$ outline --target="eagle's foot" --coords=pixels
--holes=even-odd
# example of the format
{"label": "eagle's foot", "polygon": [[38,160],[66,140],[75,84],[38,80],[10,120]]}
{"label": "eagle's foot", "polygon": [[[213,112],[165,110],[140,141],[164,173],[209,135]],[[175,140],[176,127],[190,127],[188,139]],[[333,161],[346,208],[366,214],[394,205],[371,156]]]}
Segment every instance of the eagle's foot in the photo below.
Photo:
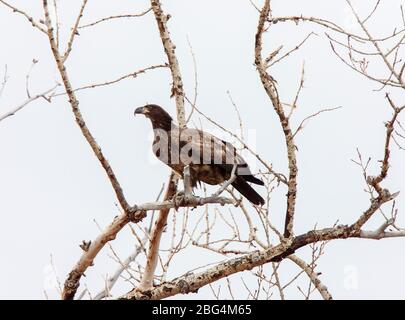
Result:
{"label": "eagle's foot", "polygon": [[184,197],[185,193],[184,194],[184,190],[177,190],[177,191],[173,197],[172,201],[173,200],[176,198],[183,197]]}
{"label": "eagle's foot", "polygon": [[182,190],[178,191],[177,191],[172,200],[174,203],[174,207],[176,211],[177,211],[179,207],[185,206],[191,203],[195,200],[196,197],[192,194],[188,194],[186,193]]}
{"label": "eagle's foot", "polygon": [[179,207],[183,206],[185,203],[185,195],[184,191],[180,190],[181,191],[177,191],[175,195],[174,195],[172,200],[174,204],[174,209],[177,211]]}

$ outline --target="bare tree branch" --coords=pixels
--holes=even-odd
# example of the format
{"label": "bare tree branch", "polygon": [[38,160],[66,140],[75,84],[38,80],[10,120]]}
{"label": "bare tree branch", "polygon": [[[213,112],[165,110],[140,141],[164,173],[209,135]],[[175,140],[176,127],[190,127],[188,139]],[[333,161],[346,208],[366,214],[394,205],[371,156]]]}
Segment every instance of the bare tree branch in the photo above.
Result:
{"label": "bare tree branch", "polygon": [[[149,290],[153,287],[153,282],[154,274],[156,269],[158,257],[159,246],[161,239],[162,234],[167,222],[167,217],[169,213],[170,209],[161,209],[158,217],[152,230],[149,242],[149,246],[146,265],[141,281],[138,287],[138,289],[142,291]],[[168,186],[163,200],[167,201],[176,191],[178,178],[172,173],[169,178]]]}
{"label": "bare tree branch", "polygon": [[120,298],[126,300],[149,299],[153,300],[162,299],[179,294],[195,293],[202,287],[223,278],[241,271],[249,270],[269,262],[277,262],[289,256],[302,247],[315,242],[337,239],[345,239],[350,237],[357,238],[362,238],[361,234],[359,230],[353,230],[348,226],[339,226],[339,227],[314,230],[298,236],[292,237],[290,244],[285,242],[265,250],[259,251],[255,251],[246,255],[225,261],[214,266],[200,273],[188,273],[169,282],[162,283],[149,291],[141,292],[138,290],[133,290]]}
{"label": "bare tree branch", "polygon": [[329,112],[337,110],[343,107],[340,106],[339,107],[329,108],[323,109],[311,115],[304,118],[301,122],[296,130],[293,135],[294,138],[298,132],[303,129],[306,122],[312,118],[313,118],[317,116],[322,113],[327,112]]}
{"label": "bare tree branch", "polygon": [[0,121],[4,120],[4,119],[9,117],[13,115],[25,107],[32,102],[40,98],[45,98],[43,99],[48,100],[49,99],[45,96],[48,94],[49,94],[55,90],[60,84],[56,84],[55,86],[50,89],[47,90],[42,93],[36,95],[31,97],[25,101],[21,104],[16,107],[12,108],[11,110],[6,113],[2,115],[0,115]]}
{"label": "bare tree branch", "polygon": [[177,115],[178,123],[180,127],[185,127],[186,123],[184,107],[184,92],[182,78],[180,71],[179,63],[175,53],[175,46],[172,41],[170,37],[170,33],[167,26],[167,23],[170,17],[170,15],[165,14],[162,9],[161,4],[159,0],[151,0],[151,6],[155,16],[163,46],[168,59],[169,66],[172,74],[173,83],[172,92],[172,96],[174,96],[176,101]]}
{"label": "bare tree branch", "polygon": [[[105,171],[116,194],[118,200],[125,213],[120,217],[118,221],[114,221],[110,227],[114,231],[118,232],[130,220],[129,215],[133,212],[124,195],[120,184],[115,174],[96,141],[86,125],[79,108],[79,103],[72,88],[63,59],[57,47],[54,35],[54,31],[49,11],[47,0],[43,0],[43,5],[45,16],[45,22],[47,29],[47,33],[51,49],[58,69],[71,105],[77,123],[83,135],[86,139]],[[66,280],[62,297],[64,299],[73,299],[75,293],[79,284],[79,280],[98,252],[113,233],[108,231],[106,236],[101,234],[90,247],[87,255],[82,256],[76,266],[71,272]]]}
{"label": "bare tree branch", "polygon": [[[359,161],[353,161],[362,168],[370,202],[360,216],[351,224],[322,229],[315,228],[298,236],[294,235],[294,216],[296,212],[297,178],[298,170],[294,137],[303,129],[306,122],[321,113],[339,108],[324,109],[303,119],[296,130],[292,131],[290,122],[304,84],[304,64],[301,71],[301,79],[292,104],[283,103],[279,95],[279,86],[269,68],[301,48],[313,33],[309,33],[300,43],[288,51],[283,51],[283,44],[269,54],[263,54],[263,37],[273,24],[290,21],[295,23],[310,22],[332,31],[332,35],[325,35],[330,42],[334,54],[353,70],[381,84],[381,88],[405,88],[403,77],[405,65],[401,59],[405,30],[401,27],[388,36],[374,37],[370,32],[369,24],[381,2],[377,0],[364,19],[353,7],[350,0],[346,0],[362,29],[359,34],[349,32],[335,23],[324,19],[303,16],[273,17],[271,1],[265,0],[261,10],[251,2],[260,13],[255,38],[255,65],[264,89],[280,123],[285,142],[289,173],[287,178],[282,174],[273,171],[272,166],[244,143],[242,119],[235,103],[228,92],[229,97],[237,113],[241,132],[240,137],[208,117],[196,107],[197,89],[197,75],[195,55],[189,43],[195,69],[194,100],[190,101],[185,94],[179,64],[167,25],[171,16],[163,12],[160,0],[150,0],[151,8],[139,14],[115,15],[80,26],[87,0],[83,0],[68,39],[66,50],[63,54],[59,50],[59,20],[57,2],[53,0],[55,12],[56,26],[52,22],[47,0],[42,0],[46,20],[37,22],[27,14],[4,1],[0,0],[1,3],[26,18],[34,27],[47,35],[51,51],[64,86],[63,93],[52,94],[56,87],[32,97],[28,89],[29,73],[26,78],[28,100],[0,117],[0,121],[20,110],[33,101],[42,97],[48,100],[56,95],[67,95],[77,124],[108,177],[122,210],[120,215],[93,241],[84,241],[80,246],[84,251],[69,274],[62,289],[62,299],[73,299],[83,277],[105,245],[109,246],[120,266],[112,276],[106,279],[105,289],[92,296],[87,288],[82,292],[99,300],[110,295],[110,291],[120,277],[135,288],[121,299],[161,299],[179,294],[194,292],[208,284],[217,299],[221,298],[221,286],[212,286],[213,282],[226,278],[230,296],[234,297],[228,276],[247,270],[256,278],[256,289],[241,279],[251,299],[270,298],[274,293],[285,299],[284,290],[305,273],[310,280],[307,288],[297,287],[306,300],[316,289],[324,299],[332,299],[332,295],[321,281],[315,269],[325,241],[350,238],[379,239],[395,237],[405,237],[405,231],[395,224],[396,215],[395,200],[399,192],[392,193],[382,186],[387,180],[391,159],[392,140],[400,149],[405,135],[399,117],[405,106],[401,104],[397,105],[387,92],[387,103],[393,111],[391,118],[385,124],[385,140],[381,167],[373,177],[367,174],[371,157],[365,165],[358,151]],[[127,201],[118,179],[83,119],[76,92],[87,89],[107,86],[149,70],[170,67],[172,82],[172,95],[175,99],[178,123],[182,129],[186,127],[184,104],[186,98],[192,108],[187,121],[195,111],[222,130],[234,137],[262,163],[268,171],[259,173],[267,192],[266,204],[261,207],[244,205],[229,186],[235,177],[235,165],[230,179],[211,195],[204,188],[204,198],[192,195],[187,171],[184,172],[185,197],[177,196],[178,177],[171,173],[163,201],[131,205]],[[130,73],[109,81],[87,85],[73,89],[65,63],[71,53],[79,29],[116,19],[142,16],[153,11],[168,64],[156,65]],[[195,246],[230,258],[222,261],[196,268],[173,280],[166,280],[176,255],[189,246]],[[126,259],[121,260],[110,244],[127,224],[141,245]],[[274,190],[280,186],[280,182],[287,186],[284,230],[279,231],[273,223],[271,202]],[[291,260],[300,268],[290,276],[288,283],[281,283],[282,261],[287,258]],[[377,213],[381,213],[385,220],[376,230],[362,230],[366,223]],[[130,222],[137,223],[143,220],[149,211],[160,210],[157,219],[151,218],[152,230],[137,224],[131,227]],[[304,246],[312,247],[312,261],[308,263],[293,254]],[[376,60],[383,63],[385,75],[379,75],[369,71],[370,65]],[[171,222],[169,248],[160,248],[163,232]],[[146,265],[130,266],[141,250],[146,254]],[[225,211],[220,208],[225,205],[232,205],[240,208],[245,224],[238,223],[234,208],[227,206]],[[183,216],[173,214],[173,220],[167,220],[171,208],[186,208]],[[191,209],[203,206],[202,210],[193,211],[198,217],[188,225],[188,219]],[[218,224],[223,225],[227,233],[217,238],[214,234]],[[385,213],[385,204],[392,201],[390,220]],[[144,235],[145,243],[149,240],[147,251],[135,229]],[[220,197],[223,191],[227,191],[232,198]],[[0,92],[0,97],[7,78],[6,73]],[[129,278],[124,278],[123,270],[128,272]],[[156,272],[159,262],[162,272]],[[272,263],[269,269],[263,266],[268,263]]]}
{"label": "bare tree branch", "polygon": [[[172,76],[173,83],[172,90],[172,96],[175,96],[176,104],[177,118],[180,128],[186,128],[186,122],[184,104],[184,94],[182,78],[178,61],[175,52],[175,46],[171,40],[169,31],[167,27],[167,22],[170,16],[165,14],[161,8],[161,4],[159,0],[151,0],[151,5],[158,27],[161,39],[168,61]],[[154,228],[153,227],[145,271],[140,282],[139,290],[149,290],[153,285],[153,278],[157,264],[157,258],[159,250],[161,235],[166,224],[169,212],[169,208],[163,208],[160,212]],[[168,185],[165,196],[165,199],[173,198],[177,190],[177,178],[175,183],[172,182],[175,176],[173,172],[172,172],[169,179],[170,183]]]}
{"label": "bare tree branch", "polygon": [[88,1],[89,0],[83,0],[83,2],[78,15],[76,19],[75,23],[72,29],[69,41],[67,45],[67,48],[65,52],[62,57],[62,61],[65,62],[69,56],[72,50],[73,43],[75,38],[75,36],[79,34],[77,30],[81,19],[83,15],[84,10]]}
{"label": "bare tree branch", "polygon": [[290,127],[289,120],[285,113],[277,91],[276,82],[266,70],[267,64],[262,58],[262,37],[265,30],[265,25],[270,13],[270,0],[265,0],[260,16],[255,39],[255,64],[259,74],[262,83],[266,92],[269,97],[278,116],[284,133],[287,150],[289,171],[287,201],[286,217],[284,235],[286,239],[293,235],[293,222],[295,210],[297,187],[297,177],[298,169],[296,161],[296,148],[293,135]]}
{"label": "bare tree branch", "polygon": [[61,77],[72,108],[73,114],[75,115],[76,121],[84,136],[106,172],[112,185],[121,206],[126,212],[129,212],[131,208],[125,198],[121,187],[116,177],[116,176],[97,143],[86,125],[79,108],[79,103],[73,90],[68,76],[67,71],[61,56],[57,48],[53,32],[53,29],[48,7],[48,0],[43,0],[43,4],[45,15],[45,21],[47,28],[47,33],[51,49]]}
{"label": "bare tree branch", "polygon": [[90,27],[98,24],[104,22],[111,20],[125,18],[131,18],[140,17],[145,15],[153,9],[151,8],[148,9],[138,14],[127,14],[110,16],[105,18],[103,18],[91,23],[79,26],[78,29]]}
{"label": "bare tree branch", "polygon": [[[73,92],[82,91],[82,90],[98,88],[98,87],[102,87],[117,83],[123,80],[130,78],[135,78],[139,75],[145,73],[146,73],[146,71],[163,68],[167,68],[169,66],[166,64],[158,64],[160,65],[155,65],[126,74],[116,79],[100,83],[97,83],[91,84],[73,89]],[[53,94],[54,97],[67,94],[64,91],[63,93]]]}
{"label": "bare tree branch", "polygon": [[361,20],[359,16],[349,0],[346,0],[347,4],[349,5],[359,24],[360,25],[367,36],[368,40],[373,44],[380,56],[383,60],[387,67],[395,77],[396,78],[403,88],[405,88],[405,83],[403,80],[396,71],[393,65],[389,62],[386,54],[384,54],[377,40],[371,35],[369,31],[365,25]]}
{"label": "bare tree branch", "polygon": [[291,255],[287,258],[289,259],[295,263],[301,268],[302,268],[321,295],[324,300],[331,300],[333,299],[327,288],[321,281],[318,276],[316,272],[312,270],[311,266],[306,263],[306,262],[295,255]]}
{"label": "bare tree branch", "polygon": [[40,31],[46,34],[46,31],[44,27],[40,25],[41,24],[37,22],[30,16],[25,12],[11,5],[7,2],[2,0],[0,0],[0,4],[1,3],[11,9],[14,12],[23,15],[32,25],[34,27]]}

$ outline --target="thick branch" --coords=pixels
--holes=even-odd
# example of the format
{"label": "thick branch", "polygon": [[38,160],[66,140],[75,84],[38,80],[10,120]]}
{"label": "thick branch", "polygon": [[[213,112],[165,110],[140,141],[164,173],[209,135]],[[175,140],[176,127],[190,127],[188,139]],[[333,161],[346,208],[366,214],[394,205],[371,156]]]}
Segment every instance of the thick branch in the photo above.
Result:
{"label": "thick branch", "polygon": [[321,281],[318,276],[318,275],[306,262],[295,255],[290,255],[288,258],[295,263],[307,274],[309,278],[324,300],[331,300],[333,299],[327,288]]}
{"label": "thick branch", "polygon": [[176,203],[175,201],[169,200],[161,202],[156,202],[146,203],[142,205],[133,207],[133,211],[143,211],[158,210],[175,208],[182,207],[192,207],[190,208],[201,206],[208,204],[218,204],[223,205],[227,204],[238,205],[238,201],[231,199],[223,197],[196,197],[194,196],[190,198],[185,202],[181,203]]}
{"label": "thick branch", "polygon": [[87,141],[106,172],[115,192],[121,206],[127,212],[131,209],[125,198],[121,187],[109,163],[105,157],[95,139],[89,130],[83,118],[79,107],[79,103],[73,90],[63,60],[57,47],[53,32],[53,29],[48,7],[48,0],[43,0],[43,4],[45,15],[45,23],[47,27],[47,33],[49,40],[51,49],[67,94],[77,123]]}
{"label": "thick branch", "polygon": [[[226,261],[197,274],[186,274],[170,282],[163,283],[151,290],[142,292],[136,288],[122,298],[126,299],[161,299],[181,293],[186,293],[195,292],[200,288],[215,281],[241,271],[246,271],[269,262],[278,262],[291,255],[298,249],[311,243],[322,241],[337,239],[345,239],[350,237],[357,238],[372,238],[373,232],[360,230],[357,222],[350,226],[341,226],[319,230],[313,230],[299,236],[289,238],[287,241],[283,241],[278,245],[262,251],[256,251],[240,257]],[[396,194],[381,198],[374,199],[369,207],[362,215],[358,221],[362,221],[363,217],[370,218],[374,213],[378,211],[383,204],[395,198]],[[388,237],[397,236],[403,236],[402,232],[389,233]],[[377,230],[378,238],[381,238],[381,227]]]}
{"label": "thick branch", "polygon": [[177,119],[180,127],[186,127],[184,104],[184,92],[182,78],[180,71],[179,63],[175,54],[175,46],[171,40],[169,31],[167,27],[167,22],[170,16],[165,14],[161,8],[161,4],[159,0],[151,0],[152,11],[153,10],[160,34],[165,52],[168,58],[169,65],[172,75],[173,82],[172,93],[176,100],[177,115]]}
{"label": "thick branch", "polygon": [[129,218],[127,214],[123,214],[115,219],[111,225],[101,234],[93,241],[81,257],[75,266],[69,274],[64,284],[64,288],[62,294],[62,300],[72,300],[79,286],[79,282],[84,273],[88,267],[93,265],[93,261],[97,255],[107,242],[113,240],[116,236],[119,231],[129,222]]}
{"label": "thick branch", "polygon": [[267,21],[270,11],[270,1],[266,0],[263,8],[260,14],[259,23],[257,28],[255,44],[255,64],[259,73],[261,81],[267,94],[269,97],[278,116],[284,133],[287,150],[289,168],[289,172],[287,200],[287,205],[284,235],[288,239],[293,233],[293,221],[295,210],[297,187],[297,176],[298,170],[295,151],[296,151],[293,134],[291,130],[288,117],[286,116],[281,102],[280,101],[275,80],[267,73],[266,68],[267,63],[262,59],[262,37],[265,30],[265,22]]}
{"label": "thick branch", "polygon": [[228,260],[197,274],[192,273],[188,273],[169,282],[163,283],[156,287],[152,290],[144,292],[137,290],[133,290],[120,299],[162,299],[179,294],[195,293],[202,287],[218,280],[229,276],[238,272],[249,270],[269,262],[276,262],[280,261],[294,253],[298,249],[312,243],[329,240],[351,238],[362,238],[360,231],[353,231],[349,226],[340,226],[333,228],[328,228],[320,230],[314,230],[292,238],[289,245],[285,242],[265,250],[252,252],[243,256]]}
{"label": "thick branch", "polygon": [[172,198],[177,189],[177,177],[172,173],[169,179],[169,184],[163,202],[159,203],[152,203],[134,207],[134,210],[143,211],[160,209],[159,215],[152,230],[150,240],[146,266],[138,290],[143,291],[147,291],[153,289],[153,280],[158,260],[159,248],[162,233],[167,223],[167,220],[170,208],[185,207],[195,207],[211,203],[218,203],[222,205],[227,204],[239,205],[236,200],[220,197],[219,196],[220,192],[213,193],[213,196],[203,198],[192,196],[191,191],[188,194],[185,189],[184,200],[179,203],[177,203],[176,199]]}
{"label": "thick branch", "polygon": [[395,224],[395,219],[392,218],[383,223],[378,229],[371,231],[360,231],[360,237],[362,238],[379,240],[384,238],[399,237],[405,237],[405,230],[386,231],[387,228]]}
{"label": "thick branch", "polygon": [[43,5],[45,16],[45,22],[47,29],[47,33],[51,49],[71,105],[77,123],[82,133],[92,149],[108,176],[120,204],[124,211],[123,215],[112,223],[106,232],[100,235],[92,245],[88,249],[87,254],[83,255],[69,275],[65,283],[62,295],[62,299],[73,299],[77,289],[81,277],[87,268],[91,265],[94,258],[108,240],[115,238],[116,233],[122,229],[130,219],[130,214],[133,212],[124,195],[121,187],[109,163],[105,157],[96,141],[86,125],[79,108],[79,103],[73,90],[64,63],[63,59],[58,49],[53,30],[52,23],[49,12],[48,4],[48,0],[43,0]]}
{"label": "thick branch", "polygon": [[[152,230],[149,242],[149,247],[148,249],[146,266],[140,283],[138,287],[140,291],[150,290],[153,286],[153,281],[156,268],[158,260],[159,251],[159,247],[163,230],[167,223],[167,218],[171,208],[165,208],[160,210],[159,215]],[[165,201],[168,201],[176,191],[177,187],[177,183],[178,179],[175,177],[173,171],[169,177],[169,181],[164,198]]]}
{"label": "thick branch", "polygon": [[[172,90],[172,94],[175,98],[176,102],[177,119],[180,127],[185,129],[186,125],[184,103],[184,93],[182,79],[179,64],[175,52],[175,46],[171,40],[167,26],[167,22],[170,16],[164,14],[159,0],[151,0],[151,5],[158,27],[164,49],[167,56],[173,82]],[[168,207],[161,209],[159,216],[152,231],[145,271],[142,277],[139,288],[142,290],[149,289],[153,286],[153,280],[154,274],[157,264],[161,235],[166,224],[170,208]],[[165,194],[165,200],[173,198],[175,196],[177,189],[177,183],[173,183],[174,173],[172,172],[170,176],[170,181]]]}
{"label": "thick branch", "polygon": [[[88,267],[92,266],[94,259],[107,242],[115,239],[117,235],[128,222],[137,223],[144,219],[147,211],[157,210],[161,210],[160,214],[168,213],[170,208],[181,207],[196,207],[208,204],[221,204],[219,205],[229,204],[238,205],[237,201],[231,199],[219,197],[210,197],[204,198],[194,197],[185,202],[178,204],[173,200],[168,200],[173,189],[175,190],[175,184],[172,182],[167,189],[164,201],[147,203],[133,206],[128,212],[121,215],[117,218],[88,246],[76,265],[70,273],[65,283],[64,291],[62,297],[64,299],[73,299],[79,285],[79,281]],[[155,250],[156,243],[159,243],[157,231],[153,231],[151,237],[154,248],[148,256],[148,259]],[[166,223],[158,219],[159,225],[155,225],[155,230],[159,230],[160,233]],[[148,263],[152,266],[152,260]]]}

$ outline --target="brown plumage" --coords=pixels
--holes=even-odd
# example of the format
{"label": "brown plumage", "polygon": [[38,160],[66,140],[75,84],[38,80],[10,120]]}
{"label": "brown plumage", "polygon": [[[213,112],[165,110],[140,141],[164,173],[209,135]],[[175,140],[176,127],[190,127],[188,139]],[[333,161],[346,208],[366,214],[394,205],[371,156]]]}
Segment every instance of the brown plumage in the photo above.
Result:
{"label": "brown plumage", "polygon": [[212,185],[218,185],[230,179],[235,165],[237,178],[233,181],[232,186],[251,202],[256,205],[264,205],[264,199],[246,182],[249,182],[260,185],[265,185],[262,181],[252,175],[248,166],[244,159],[237,153],[235,148],[231,144],[203,131],[195,129],[181,129],[175,125],[170,115],[162,108],[156,105],[146,105],[135,110],[135,114],[143,114],[151,121],[154,132],[153,150],[156,156],[173,170],[181,176],[183,176],[184,166],[190,165],[190,173],[191,183],[193,187],[202,182]]}

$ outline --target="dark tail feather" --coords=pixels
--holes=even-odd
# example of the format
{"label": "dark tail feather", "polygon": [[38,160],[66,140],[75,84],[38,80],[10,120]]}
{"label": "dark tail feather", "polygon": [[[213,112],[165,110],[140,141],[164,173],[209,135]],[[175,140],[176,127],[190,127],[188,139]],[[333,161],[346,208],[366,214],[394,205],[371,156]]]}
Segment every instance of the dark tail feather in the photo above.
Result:
{"label": "dark tail feather", "polygon": [[[264,185],[264,182],[261,180],[253,176],[250,172],[249,168],[248,168],[246,163],[244,164],[238,165],[238,168],[247,168],[247,173],[246,171],[244,172],[249,174],[240,174],[241,177],[246,181],[259,185]],[[219,165],[226,173],[230,174],[231,173],[233,169],[233,165],[231,164],[221,164]]]}
{"label": "dark tail feather", "polygon": [[263,205],[265,202],[263,198],[244,180],[244,177],[238,176],[232,184],[232,186],[236,189],[245,197],[251,202],[256,205]]}
{"label": "dark tail feather", "polygon": [[242,175],[243,179],[249,182],[260,185],[264,185],[264,182],[261,180],[257,178],[252,175]]}

